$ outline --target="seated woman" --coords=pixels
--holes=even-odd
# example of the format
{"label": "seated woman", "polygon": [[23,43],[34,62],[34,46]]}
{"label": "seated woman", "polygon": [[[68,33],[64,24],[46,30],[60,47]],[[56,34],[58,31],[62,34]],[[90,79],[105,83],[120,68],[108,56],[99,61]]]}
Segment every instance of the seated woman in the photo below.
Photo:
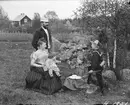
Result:
{"label": "seated woman", "polygon": [[46,95],[52,94],[56,92],[61,89],[62,86],[61,81],[59,76],[57,76],[55,72],[53,72],[53,76],[50,76],[48,71],[44,70],[45,66],[45,63],[48,58],[49,54],[47,49],[46,48],[46,43],[45,39],[41,38],[40,40],[39,38],[38,45],[38,50],[32,53],[30,59],[31,57],[31,62],[30,71],[27,76],[26,79],[26,88],[41,92],[41,93],[48,94]]}

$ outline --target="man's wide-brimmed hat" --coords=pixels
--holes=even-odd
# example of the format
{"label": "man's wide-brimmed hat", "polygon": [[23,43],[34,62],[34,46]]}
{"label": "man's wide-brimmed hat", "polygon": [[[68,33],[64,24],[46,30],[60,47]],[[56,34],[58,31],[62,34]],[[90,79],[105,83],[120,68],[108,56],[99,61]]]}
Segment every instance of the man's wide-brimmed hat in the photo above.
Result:
{"label": "man's wide-brimmed hat", "polygon": [[40,21],[43,22],[49,22],[49,19],[44,17],[42,17]]}

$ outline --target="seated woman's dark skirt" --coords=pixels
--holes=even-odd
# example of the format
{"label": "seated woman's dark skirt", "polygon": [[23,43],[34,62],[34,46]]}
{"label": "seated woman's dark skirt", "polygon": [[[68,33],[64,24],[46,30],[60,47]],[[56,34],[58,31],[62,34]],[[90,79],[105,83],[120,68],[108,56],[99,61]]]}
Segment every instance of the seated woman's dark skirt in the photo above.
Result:
{"label": "seated woman's dark skirt", "polygon": [[40,92],[44,94],[45,94],[49,95],[59,91],[61,89],[62,85],[60,77],[58,77],[55,73],[54,71],[53,73],[53,77],[50,77],[49,73],[47,72],[49,71],[44,71],[43,68],[37,67],[30,67],[30,73],[29,71],[25,80],[26,81],[26,85],[25,88]]}

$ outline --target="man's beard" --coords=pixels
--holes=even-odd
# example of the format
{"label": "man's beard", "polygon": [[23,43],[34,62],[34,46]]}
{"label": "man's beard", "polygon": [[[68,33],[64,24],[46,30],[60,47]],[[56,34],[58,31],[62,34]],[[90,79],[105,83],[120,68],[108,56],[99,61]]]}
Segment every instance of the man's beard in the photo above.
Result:
{"label": "man's beard", "polygon": [[49,27],[47,26],[42,26],[46,29]]}

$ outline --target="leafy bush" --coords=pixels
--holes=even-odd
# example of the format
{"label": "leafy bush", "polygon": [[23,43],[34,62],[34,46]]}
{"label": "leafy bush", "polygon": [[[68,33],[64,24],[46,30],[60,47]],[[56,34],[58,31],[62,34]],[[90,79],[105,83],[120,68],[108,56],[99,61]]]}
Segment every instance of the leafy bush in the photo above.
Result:
{"label": "leafy bush", "polygon": [[84,71],[86,67],[90,65],[90,62],[89,57],[91,53],[90,42],[90,40],[88,40],[89,38],[82,37],[76,36],[78,37],[71,38],[73,39],[68,42],[70,43],[63,43],[60,48],[60,52],[59,56],[62,61],[65,61],[70,65],[71,69],[76,69],[76,73],[79,75],[83,75],[85,71]]}

